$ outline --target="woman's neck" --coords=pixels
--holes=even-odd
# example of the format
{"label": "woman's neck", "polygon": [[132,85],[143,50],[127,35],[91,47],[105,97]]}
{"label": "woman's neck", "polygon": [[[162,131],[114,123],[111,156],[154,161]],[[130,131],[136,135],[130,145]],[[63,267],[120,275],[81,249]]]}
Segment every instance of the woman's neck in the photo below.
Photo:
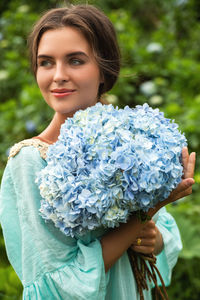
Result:
{"label": "woman's neck", "polygon": [[65,122],[66,118],[64,116],[57,113],[56,112],[52,120],[48,126],[38,137],[40,137],[51,142],[51,143],[55,143],[58,139],[60,132],[61,125]]}

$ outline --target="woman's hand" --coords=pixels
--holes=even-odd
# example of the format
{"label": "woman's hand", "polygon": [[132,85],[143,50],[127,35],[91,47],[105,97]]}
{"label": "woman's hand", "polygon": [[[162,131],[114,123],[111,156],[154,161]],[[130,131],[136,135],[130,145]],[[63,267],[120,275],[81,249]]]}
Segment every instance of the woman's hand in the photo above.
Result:
{"label": "woman's hand", "polygon": [[189,155],[187,147],[184,147],[182,151],[183,172],[183,177],[181,182],[175,190],[171,193],[169,198],[167,199],[171,202],[184,197],[192,193],[192,186],[195,182],[193,178],[194,177],[195,161],[196,156],[194,152]]}
{"label": "woman's hand", "polygon": [[163,201],[158,203],[155,208],[156,209],[150,209],[148,213],[148,215],[152,217],[160,208],[179,199],[189,195],[192,193],[192,186],[195,182],[193,178],[194,176],[195,162],[196,158],[196,154],[197,153],[193,152],[189,155],[187,146],[186,148],[185,146],[182,151],[183,174],[182,180],[175,190],[173,190],[170,195],[167,199]]}
{"label": "woman's hand", "polygon": [[149,220],[151,221],[146,222],[144,226],[138,235],[138,237],[131,246],[132,250],[133,250],[140,253],[147,254],[154,253],[155,255],[159,254],[162,250],[164,245],[163,244],[163,240],[162,236],[160,232],[156,226],[154,221],[153,220]]}

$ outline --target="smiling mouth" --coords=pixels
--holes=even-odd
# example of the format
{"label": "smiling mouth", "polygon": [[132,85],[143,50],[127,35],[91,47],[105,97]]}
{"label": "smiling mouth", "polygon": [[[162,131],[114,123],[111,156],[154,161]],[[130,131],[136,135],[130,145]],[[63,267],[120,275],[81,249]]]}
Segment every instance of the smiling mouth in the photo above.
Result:
{"label": "smiling mouth", "polygon": [[59,98],[63,97],[68,96],[74,93],[76,91],[73,89],[53,89],[55,90],[51,90],[51,92],[54,96]]}

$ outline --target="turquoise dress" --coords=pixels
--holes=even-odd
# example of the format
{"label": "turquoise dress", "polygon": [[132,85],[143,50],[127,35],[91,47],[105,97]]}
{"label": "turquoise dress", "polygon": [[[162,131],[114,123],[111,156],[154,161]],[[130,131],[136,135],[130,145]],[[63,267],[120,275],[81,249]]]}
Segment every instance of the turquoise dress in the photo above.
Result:
{"label": "turquoise dress", "polygon": [[[8,258],[20,279],[24,287],[23,294],[23,299],[28,300],[53,300],[57,299],[72,300],[134,300],[139,299],[137,288],[126,252],[107,273],[105,273],[100,238],[104,232],[100,229],[90,233],[82,238],[78,239],[67,237],[56,228],[49,222],[46,223],[38,213],[40,206],[41,197],[35,181],[36,173],[46,166],[46,161],[42,158],[39,150],[33,146],[24,146],[17,154],[10,158],[4,172],[1,186],[0,203],[0,220],[3,231]],[[164,243],[164,249],[157,257],[157,265],[163,277],[165,284],[169,285],[171,278],[172,269],[177,260],[178,254],[182,247],[180,236],[176,223],[170,214],[168,214],[165,209],[160,210],[156,223],[163,237]],[[151,292],[149,288],[149,291],[145,291],[145,300],[151,299]]]}

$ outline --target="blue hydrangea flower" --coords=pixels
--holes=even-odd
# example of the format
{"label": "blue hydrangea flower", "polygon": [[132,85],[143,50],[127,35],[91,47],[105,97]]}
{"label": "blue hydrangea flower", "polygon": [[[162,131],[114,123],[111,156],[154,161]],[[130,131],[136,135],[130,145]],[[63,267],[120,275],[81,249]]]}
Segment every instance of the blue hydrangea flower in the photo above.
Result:
{"label": "blue hydrangea flower", "polygon": [[127,106],[123,109],[115,108],[111,105],[103,105],[98,103],[94,106],[76,112],[72,118],[68,118],[61,128],[60,135],[57,142],[49,147],[47,155],[47,165],[39,174],[36,181],[39,187],[42,198],[40,213],[45,220],[51,220],[64,234],[72,236],[85,234],[89,230],[93,230],[101,226],[107,227],[116,227],[121,222],[127,222],[130,213],[140,210],[145,211],[167,198],[172,190],[178,185],[181,180],[183,168],[181,164],[181,155],[182,149],[186,144],[185,136],[178,131],[178,125],[169,119],[165,118],[162,112],[157,109],[153,109],[146,104],[131,109]]}

